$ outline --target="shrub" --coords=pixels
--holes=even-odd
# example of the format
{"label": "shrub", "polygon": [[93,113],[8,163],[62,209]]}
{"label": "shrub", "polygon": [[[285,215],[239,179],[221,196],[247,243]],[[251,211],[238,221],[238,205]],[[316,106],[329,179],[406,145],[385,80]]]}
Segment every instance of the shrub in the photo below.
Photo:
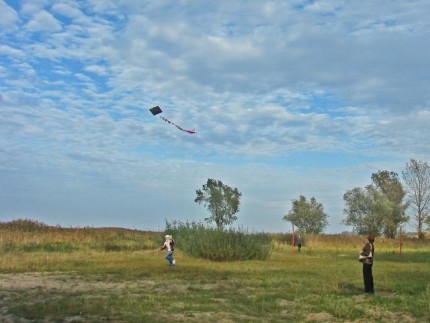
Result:
{"label": "shrub", "polygon": [[270,257],[272,249],[271,238],[269,234],[261,233],[251,233],[238,229],[225,229],[206,227],[200,223],[166,222],[166,229],[164,233],[172,235],[175,241],[175,246],[189,256],[217,261],[252,260],[265,260]]}
{"label": "shrub", "polygon": [[45,231],[49,228],[47,225],[41,222],[35,220],[27,219],[19,219],[9,222],[0,222],[0,229],[13,230],[24,232],[28,232]]}

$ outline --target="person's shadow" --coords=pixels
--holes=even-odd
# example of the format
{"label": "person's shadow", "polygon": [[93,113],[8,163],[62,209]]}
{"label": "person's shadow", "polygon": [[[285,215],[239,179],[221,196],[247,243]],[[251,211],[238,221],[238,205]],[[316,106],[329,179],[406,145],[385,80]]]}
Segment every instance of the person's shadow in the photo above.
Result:
{"label": "person's shadow", "polygon": [[339,283],[339,290],[344,294],[349,294],[353,295],[358,294],[362,294],[363,292],[363,288],[359,286],[355,285],[351,283]]}

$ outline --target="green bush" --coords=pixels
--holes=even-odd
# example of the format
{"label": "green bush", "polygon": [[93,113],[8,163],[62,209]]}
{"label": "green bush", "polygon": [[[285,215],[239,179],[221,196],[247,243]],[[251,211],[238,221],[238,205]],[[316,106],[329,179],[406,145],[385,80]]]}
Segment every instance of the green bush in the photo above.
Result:
{"label": "green bush", "polygon": [[270,257],[272,249],[272,240],[269,234],[263,233],[251,233],[238,229],[222,229],[206,227],[200,223],[184,223],[175,221],[171,223],[166,222],[166,229],[164,233],[172,235],[175,241],[175,246],[189,256],[217,261],[252,260],[265,260]]}

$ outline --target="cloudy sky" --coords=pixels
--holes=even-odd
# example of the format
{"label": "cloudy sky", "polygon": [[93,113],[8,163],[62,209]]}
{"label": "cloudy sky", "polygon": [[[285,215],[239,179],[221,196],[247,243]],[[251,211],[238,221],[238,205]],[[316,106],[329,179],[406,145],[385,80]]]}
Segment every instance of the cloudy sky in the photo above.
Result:
{"label": "cloudy sky", "polygon": [[[203,206],[194,203],[195,193],[211,177],[242,191],[241,209],[235,224],[250,230],[272,232],[290,231],[292,226],[281,219],[291,208],[291,201],[302,195],[322,203],[330,223],[325,232],[334,233],[352,229],[341,224],[344,205],[343,194],[348,190],[370,184],[372,173],[385,169],[401,174],[410,158],[430,161],[430,4],[427,0],[405,1],[351,1],[329,0],[253,1],[247,0],[225,1],[45,0],[0,0],[0,221],[28,217],[51,225],[74,226],[114,226],[162,231],[166,220],[199,221],[210,215]],[[196,129],[196,134],[186,134],[147,110],[156,105],[163,109],[162,115],[186,129]]]}

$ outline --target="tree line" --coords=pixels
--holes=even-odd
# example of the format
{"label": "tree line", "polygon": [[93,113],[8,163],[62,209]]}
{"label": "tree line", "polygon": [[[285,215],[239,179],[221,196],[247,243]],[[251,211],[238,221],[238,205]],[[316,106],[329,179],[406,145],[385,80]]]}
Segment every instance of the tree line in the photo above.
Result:
{"label": "tree line", "polygon": [[[388,238],[395,238],[401,225],[413,220],[419,238],[425,238],[425,224],[430,230],[430,166],[425,162],[411,159],[406,164],[405,170],[401,173],[404,185],[401,182],[398,174],[391,171],[381,170],[371,175],[371,183],[364,187],[356,187],[346,192],[342,197],[345,203],[343,223],[352,227],[354,232],[358,234],[364,234],[383,235]],[[217,228],[222,229],[226,226],[232,224],[237,218],[236,214],[240,208],[240,199],[242,195],[238,189],[230,187],[219,180],[208,179],[201,189],[196,190],[195,202],[204,205],[212,215],[204,220],[208,222],[215,222]],[[308,199],[301,194],[298,199],[293,199],[291,209],[282,219],[291,223],[298,228],[300,232],[319,234],[327,227],[329,215],[324,212],[324,206],[313,197]]]}

